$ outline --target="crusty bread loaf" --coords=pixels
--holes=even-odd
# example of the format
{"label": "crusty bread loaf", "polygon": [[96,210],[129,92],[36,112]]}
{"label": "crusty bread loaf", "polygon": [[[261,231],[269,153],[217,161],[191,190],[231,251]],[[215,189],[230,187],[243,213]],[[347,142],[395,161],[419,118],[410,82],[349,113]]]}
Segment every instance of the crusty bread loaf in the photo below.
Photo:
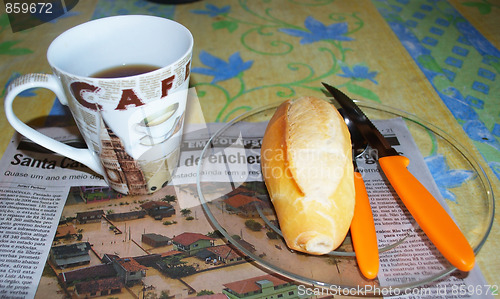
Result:
{"label": "crusty bread loaf", "polygon": [[268,125],[263,140],[261,152],[262,173],[278,218],[281,230],[287,244],[291,249],[316,255],[328,253],[338,247],[344,239],[349,229],[354,211],[355,198],[351,143],[348,129],[341,116],[334,106],[323,100],[312,97],[304,97],[294,100],[288,100],[280,105]]}

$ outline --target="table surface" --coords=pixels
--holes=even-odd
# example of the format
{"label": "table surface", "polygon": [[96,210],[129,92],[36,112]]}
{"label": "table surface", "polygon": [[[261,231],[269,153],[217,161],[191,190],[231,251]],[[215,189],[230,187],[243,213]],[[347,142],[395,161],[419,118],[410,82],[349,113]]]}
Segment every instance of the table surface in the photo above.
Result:
{"label": "table surface", "polygon": [[[304,95],[323,97],[321,82],[326,81],[358,99],[382,103],[414,114],[444,129],[470,150],[483,166],[493,186],[495,197],[499,199],[500,154],[500,0],[439,0],[433,1],[391,0],[381,1],[371,0],[341,1],[337,0],[303,1],[247,1],[209,0],[177,5],[163,5],[141,0],[87,0],[77,1],[77,5],[61,17],[30,29],[12,33],[7,15],[2,11],[0,18],[0,77],[3,97],[9,82],[20,75],[34,72],[51,73],[45,56],[48,45],[58,35],[67,29],[89,20],[113,15],[132,14],[151,14],[173,19],[183,24],[192,31],[195,41],[192,64],[191,85],[196,88],[205,119],[209,122],[225,122],[245,111],[270,103]],[[42,126],[54,103],[54,95],[47,90],[37,89],[25,92],[15,102],[16,112],[21,119],[33,126]],[[496,250],[500,247],[500,223],[496,216],[491,234],[477,259],[488,284],[500,285],[500,259]],[[4,152],[14,131],[5,118],[0,117],[0,151]]]}

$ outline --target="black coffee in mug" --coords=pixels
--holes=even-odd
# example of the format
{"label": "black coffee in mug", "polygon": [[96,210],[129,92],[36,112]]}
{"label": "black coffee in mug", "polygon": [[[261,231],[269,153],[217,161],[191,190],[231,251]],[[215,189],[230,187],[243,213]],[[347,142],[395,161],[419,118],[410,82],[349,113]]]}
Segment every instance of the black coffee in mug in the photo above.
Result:
{"label": "black coffee in mug", "polygon": [[160,67],[144,64],[132,64],[128,65],[122,65],[109,68],[105,69],[94,74],[89,77],[95,78],[119,78],[133,76],[142,74],[154,71],[160,69]]}

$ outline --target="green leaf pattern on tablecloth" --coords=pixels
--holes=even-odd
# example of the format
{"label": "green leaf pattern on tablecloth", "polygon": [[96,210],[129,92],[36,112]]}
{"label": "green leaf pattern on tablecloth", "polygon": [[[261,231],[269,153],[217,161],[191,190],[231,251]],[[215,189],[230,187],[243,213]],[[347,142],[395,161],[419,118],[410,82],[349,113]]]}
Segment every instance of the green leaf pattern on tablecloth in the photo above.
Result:
{"label": "green leaf pattern on tablecloth", "polygon": [[470,1],[462,2],[461,5],[477,8],[480,14],[484,15],[489,14],[491,13],[494,8],[499,9],[500,9],[500,5],[492,2],[488,0],[482,0],[480,1]]}
{"label": "green leaf pattern on tablecloth", "polygon": [[[6,55],[15,56],[24,55],[28,54],[33,53],[33,50],[27,48],[19,47],[15,46],[21,42],[23,41],[21,40],[11,40],[7,41],[4,41],[0,42],[0,55]],[[0,14],[0,33],[9,28],[10,28],[9,19],[7,13],[2,13],[4,14]]]}
{"label": "green leaf pattern on tablecloth", "polygon": [[[353,33],[360,30],[364,27],[364,21],[355,13],[350,14],[330,13],[328,22],[324,23],[312,16],[306,16],[301,25],[291,24],[276,16],[271,8],[261,9],[257,12],[251,9],[248,1],[240,0],[238,8],[246,13],[235,18],[231,12],[234,8],[230,5],[220,6],[210,3],[206,3],[204,9],[193,9],[191,13],[208,17],[213,19],[212,30],[227,30],[229,34],[234,34],[239,28],[242,51],[233,53],[227,57],[216,57],[207,50],[200,51],[199,57],[202,65],[193,65],[192,72],[212,77],[203,82],[198,77],[193,86],[197,87],[198,95],[201,100],[208,95],[207,86],[222,93],[225,97],[225,104],[217,115],[216,121],[226,121],[243,112],[253,108],[243,103],[229,110],[243,96],[258,90],[280,87],[276,93],[277,97],[286,98],[295,96],[298,87],[321,92],[321,81],[327,79],[336,74],[349,80],[336,87],[344,87],[361,98],[376,101],[381,101],[376,93],[365,86],[359,86],[359,82],[369,80],[374,84],[378,84],[375,78],[379,72],[371,70],[361,62],[353,65],[348,65],[347,57],[352,50],[347,47],[348,43],[354,41]],[[331,57],[331,64],[320,73],[307,61],[288,62],[286,69],[301,75],[289,82],[271,82],[257,86],[247,86],[245,78],[245,71],[252,67],[238,68],[250,53],[262,56],[262,60],[270,59],[274,56],[294,55],[297,43],[301,45],[314,45],[318,53],[325,54]],[[332,1],[288,1],[288,5],[325,5],[325,9]],[[240,85],[238,91],[234,94],[220,83],[227,80],[237,80],[232,86]],[[261,42],[255,44],[256,35]],[[233,58],[238,55],[238,62]],[[264,0],[262,5],[267,4]]]}

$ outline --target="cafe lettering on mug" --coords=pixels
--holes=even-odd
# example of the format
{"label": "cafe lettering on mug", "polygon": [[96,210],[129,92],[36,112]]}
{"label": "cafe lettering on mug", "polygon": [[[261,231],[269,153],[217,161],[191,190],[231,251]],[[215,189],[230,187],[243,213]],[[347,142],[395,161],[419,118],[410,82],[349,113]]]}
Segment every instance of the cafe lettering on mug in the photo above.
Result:
{"label": "cafe lettering on mug", "polygon": [[[172,169],[176,167],[179,154],[178,142],[181,137],[190,67],[190,59],[185,59],[171,69],[160,69],[144,74],[137,78],[125,77],[120,80],[108,80],[91,76],[91,80],[75,80],[69,84],[69,91],[74,99],[73,105],[80,106],[79,111],[86,116],[86,121],[77,123],[85,138],[85,131],[99,132],[99,134],[87,134],[87,136],[99,136],[99,140],[89,140],[102,163],[108,183],[116,190],[122,193],[134,195],[154,192],[170,181]],[[88,121],[89,117],[95,121]]]}
{"label": "cafe lettering on mug", "polygon": [[[78,81],[71,84],[71,88],[72,94],[75,98],[82,106],[95,111],[102,110],[102,106],[96,103],[90,102],[84,98],[86,93],[92,93],[96,95],[99,95],[101,88],[98,87],[86,82],[78,82]],[[115,109],[116,110],[126,110],[128,106],[138,107],[144,105],[144,100],[141,100],[132,87],[126,89],[122,89],[121,97]],[[175,75],[173,75],[161,81],[161,98],[168,96],[168,92],[172,89]],[[186,76],[189,76],[189,63],[186,68]]]}

